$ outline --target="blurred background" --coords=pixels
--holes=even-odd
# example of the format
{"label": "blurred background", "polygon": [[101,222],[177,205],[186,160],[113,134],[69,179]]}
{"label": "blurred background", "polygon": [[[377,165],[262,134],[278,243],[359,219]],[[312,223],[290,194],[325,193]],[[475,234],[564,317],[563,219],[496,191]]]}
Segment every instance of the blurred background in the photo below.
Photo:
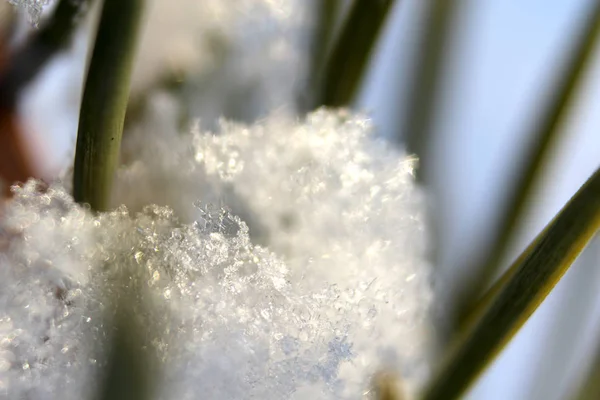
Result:
{"label": "blurred background", "polygon": [[[441,296],[452,295],[452,290],[473,265],[470,261],[484,253],[502,216],[500,211],[511,183],[520,172],[521,161],[532,141],[528,134],[548,91],[564,60],[565,50],[574,38],[583,17],[590,12],[593,1],[584,0],[562,1],[473,0],[463,2],[453,27],[442,90],[429,146],[421,156],[422,162],[431,164],[424,178],[434,198],[434,225],[439,232],[436,255],[439,272],[437,284],[451,289],[441,291]],[[600,341],[599,321],[600,279],[600,241],[596,238],[471,392],[470,399],[565,399],[583,376]],[[528,245],[600,164],[600,54],[596,54],[579,96],[559,139],[551,149],[525,212],[502,263],[506,266]],[[418,31],[418,1],[403,1],[395,7],[376,56],[359,104],[370,111],[385,136],[396,136],[399,122],[397,110],[405,99],[397,91],[398,85],[406,85],[411,75],[407,60],[410,56],[412,41],[405,39]]]}
{"label": "blurred background", "polygon": [[[593,0],[460,0],[446,37],[444,62],[428,140],[419,149],[423,174],[420,178],[431,194],[432,258],[436,268],[434,281],[440,306],[433,312],[443,330],[447,304],[475,265],[488,254],[502,220],[508,194],[522,171],[522,162],[534,140],[529,133],[559,72],[584,17],[590,12]],[[566,399],[582,380],[600,343],[600,241],[596,238],[468,396],[473,399]],[[583,86],[558,139],[551,144],[536,183],[499,264],[505,268],[536,236],[600,164],[600,55],[597,50]],[[77,117],[89,38],[77,33],[70,47],[53,58],[25,89],[18,103],[24,146],[36,175],[50,180],[71,163],[77,128]],[[401,0],[391,8],[354,107],[371,114],[380,134],[394,145],[407,139],[402,119],[415,83],[414,66],[424,28],[424,1]],[[269,84],[259,89],[243,80],[230,82],[226,77],[241,72],[234,68],[223,72],[220,61],[237,50],[226,43],[240,36],[221,37],[217,35],[202,39],[201,48],[211,48],[211,58],[200,59],[190,56],[199,40],[188,46],[189,32],[180,37],[180,30],[189,29],[167,13],[151,10],[154,34],[145,33],[149,46],[168,46],[173,57],[184,54],[182,65],[200,63],[221,73],[211,75],[212,85],[194,84],[210,96],[226,101],[195,104],[204,125],[210,127],[221,113],[245,120],[259,118],[271,108],[285,107],[282,101],[289,93],[274,93]],[[289,24],[284,37],[294,38],[294,26],[311,20],[310,10],[304,15],[286,15],[297,12],[297,8],[286,8],[286,1],[272,1],[281,4],[279,15],[253,14],[267,19],[256,40],[274,40],[283,24]],[[194,75],[177,75],[184,67],[177,66],[163,81],[165,90],[186,94],[176,83]],[[229,100],[240,95],[250,98],[267,93],[274,98],[260,106],[252,102],[237,104]],[[275,41],[269,55],[294,58],[293,46]],[[170,8],[173,1],[199,8],[200,0],[155,0],[154,9]],[[275,79],[280,63],[260,63],[251,68],[269,68],[264,75]],[[224,16],[213,23],[220,29],[234,23]],[[146,62],[161,64],[160,53]],[[132,98],[145,90],[142,82]],[[351,0],[346,0],[338,21]],[[320,0],[304,3],[318,6]],[[28,31],[24,20],[18,26]],[[252,41],[239,46],[255,46]],[[145,74],[156,79],[156,72]],[[268,17],[280,22],[270,24]],[[205,35],[200,29],[192,34]],[[183,113],[194,114],[194,108]]]}

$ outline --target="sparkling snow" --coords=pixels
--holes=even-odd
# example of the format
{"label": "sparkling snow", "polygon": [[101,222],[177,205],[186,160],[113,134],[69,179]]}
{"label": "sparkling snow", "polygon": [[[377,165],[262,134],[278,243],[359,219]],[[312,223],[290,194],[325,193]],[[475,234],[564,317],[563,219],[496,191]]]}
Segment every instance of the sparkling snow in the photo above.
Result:
{"label": "sparkling snow", "polygon": [[[128,135],[124,148],[124,162],[115,185],[115,204],[125,204],[114,211],[95,215],[74,201],[59,183],[44,187],[33,181],[17,189],[0,222],[0,398],[77,399],[91,398],[107,353],[110,323],[118,298],[127,298],[145,332],[138,345],[154,359],[160,372],[156,380],[155,399],[196,399],[200,393],[207,398],[232,399],[360,399],[368,390],[371,376],[382,369],[397,371],[407,389],[415,389],[428,375],[430,271],[424,257],[426,241],[424,215],[425,199],[411,175],[415,161],[375,138],[369,119],[342,111],[320,110],[299,121],[276,114],[250,127],[223,121],[217,135],[197,129],[181,135],[167,125],[149,123]],[[139,296],[124,296],[134,286]]]}

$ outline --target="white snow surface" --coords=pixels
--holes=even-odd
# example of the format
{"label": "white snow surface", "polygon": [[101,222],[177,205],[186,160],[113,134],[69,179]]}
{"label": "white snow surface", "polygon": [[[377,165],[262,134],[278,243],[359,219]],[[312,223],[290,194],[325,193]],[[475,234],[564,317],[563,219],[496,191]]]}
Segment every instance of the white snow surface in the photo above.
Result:
{"label": "white snow surface", "polygon": [[[427,378],[430,343],[430,269],[424,257],[427,240],[425,229],[425,197],[412,178],[415,160],[377,140],[368,118],[343,111],[318,110],[301,121],[275,114],[249,127],[224,121],[216,134],[195,129],[183,134],[152,121],[127,135],[124,145],[125,162],[116,179],[114,199],[120,205],[115,211],[95,214],[74,203],[67,189],[57,183],[45,188],[34,180],[15,190],[0,219],[0,397],[10,399],[92,399],[104,364],[111,328],[109,321],[118,298],[127,298],[146,334],[139,341],[140,350],[153,355],[160,372],[154,381],[154,399],[194,399],[201,397],[224,399],[359,399],[367,396],[371,375],[382,369],[396,371],[410,393]],[[140,296],[125,296],[123,287],[139,287]]]}

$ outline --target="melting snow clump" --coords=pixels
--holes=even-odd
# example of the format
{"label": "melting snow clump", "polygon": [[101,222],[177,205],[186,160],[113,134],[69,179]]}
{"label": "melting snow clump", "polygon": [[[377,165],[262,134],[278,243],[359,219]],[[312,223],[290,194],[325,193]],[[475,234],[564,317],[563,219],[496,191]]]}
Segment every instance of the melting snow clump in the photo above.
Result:
{"label": "melting snow clump", "polygon": [[[158,132],[129,133],[126,148],[134,155],[120,171],[115,186],[115,202],[125,204],[110,212],[96,214],[74,203],[66,189],[56,183],[44,188],[34,181],[14,190],[14,199],[4,208],[0,229],[0,397],[38,399],[91,399],[106,359],[111,331],[110,316],[115,314],[117,299],[127,299],[145,333],[139,339],[140,352],[151,353],[159,368],[152,399],[195,399],[199,397],[226,399],[362,399],[368,391],[371,376],[382,369],[396,371],[410,392],[419,387],[428,372],[430,286],[429,267],[425,261],[424,198],[411,176],[414,160],[376,140],[368,119],[341,111],[319,110],[301,122],[275,115],[251,126],[223,122],[217,135],[197,129],[185,134]],[[125,296],[134,286],[138,296]]]}

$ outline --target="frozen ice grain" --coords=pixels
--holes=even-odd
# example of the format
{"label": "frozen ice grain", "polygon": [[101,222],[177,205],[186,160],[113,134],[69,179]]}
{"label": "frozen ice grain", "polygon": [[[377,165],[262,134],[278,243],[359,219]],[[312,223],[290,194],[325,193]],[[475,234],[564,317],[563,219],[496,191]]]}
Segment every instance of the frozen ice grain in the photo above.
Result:
{"label": "frozen ice grain", "polygon": [[[24,10],[28,15],[28,19],[32,24],[37,25],[38,22],[43,10],[43,8],[49,4],[51,0],[8,0],[9,3],[18,7]],[[79,0],[72,0],[77,1]]]}
{"label": "frozen ice grain", "polygon": [[[301,123],[275,116],[250,127],[224,122],[218,135],[197,131],[184,135],[128,135],[137,158],[119,172],[116,198],[130,207],[96,215],[77,205],[59,185],[42,191],[34,181],[17,190],[0,224],[0,397],[40,399],[89,399],[105,359],[109,325],[103,322],[123,289],[119,279],[124,276],[144,293],[130,307],[148,310],[137,317],[149,331],[140,346],[151,350],[161,365],[155,399],[196,399],[199,393],[208,398],[235,399],[360,399],[368,389],[369,378],[381,368],[397,371],[409,389],[415,389],[427,374],[428,322],[427,313],[431,299],[428,267],[423,260],[424,236],[423,199],[411,176],[414,161],[375,140],[368,119],[343,112],[317,111]],[[152,188],[169,191],[171,195],[152,199]],[[143,206],[143,196],[162,205]]]}
{"label": "frozen ice grain", "polygon": [[193,115],[201,113],[203,118],[217,118],[225,110],[232,112],[242,108],[246,109],[237,118],[264,112],[289,102],[296,92],[298,76],[303,76],[309,17],[312,1],[295,0],[177,0],[177,7],[169,0],[160,0],[149,3],[148,19],[141,36],[140,47],[132,80],[132,91],[134,95],[156,85],[156,81],[173,75],[183,80],[184,85],[195,88],[194,95],[187,98],[188,105],[193,111]]}

